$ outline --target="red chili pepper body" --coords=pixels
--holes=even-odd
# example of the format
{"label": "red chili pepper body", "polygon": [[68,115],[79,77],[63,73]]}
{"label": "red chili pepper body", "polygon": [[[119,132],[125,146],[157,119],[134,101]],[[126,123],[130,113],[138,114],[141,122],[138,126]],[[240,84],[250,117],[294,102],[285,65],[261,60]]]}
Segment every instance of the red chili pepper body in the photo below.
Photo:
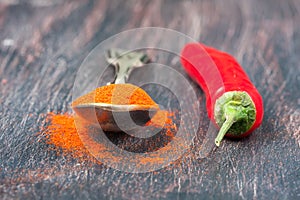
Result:
{"label": "red chili pepper body", "polygon": [[[230,131],[231,129],[227,127],[227,131],[226,136],[237,138],[244,137],[248,135],[261,124],[263,117],[263,102],[261,96],[242,68],[232,56],[224,52],[196,43],[190,43],[185,46],[181,54],[181,61],[183,66],[192,79],[194,79],[202,88],[206,96],[208,117],[221,127],[228,117],[226,113],[228,109],[224,109],[224,105],[228,102],[229,110],[236,112],[243,111],[243,117],[239,118],[235,118],[234,122],[229,126],[234,126],[235,123],[239,123],[236,128],[243,128],[243,131],[232,134]],[[222,116],[217,116],[220,109],[223,109]],[[249,117],[252,118],[252,117],[256,118],[249,121]],[[249,106],[249,100],[253,105]],[[222,104],[221,108],[218,107],[221,102]],[[251,113],[252,107],[255,113]],[[249,97],[248,102],[246,99]],[[247,126],[246,130],[244,126]]]}

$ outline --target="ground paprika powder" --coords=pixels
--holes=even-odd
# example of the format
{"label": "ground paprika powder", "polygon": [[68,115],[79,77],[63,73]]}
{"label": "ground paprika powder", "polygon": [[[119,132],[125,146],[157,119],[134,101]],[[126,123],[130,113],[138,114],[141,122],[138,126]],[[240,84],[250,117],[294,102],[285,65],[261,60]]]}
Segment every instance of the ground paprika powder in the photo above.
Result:
{"label": "ground paprika powder", "polygon": [[141,105],[147,105],[152,106],[157,105],[147,93],[142,89],[134,85],[130,84],[111,84],[105,86],[99,87],[89,93],[82,96],[76,99],[72,104],[73,107],[81,104],[90,103],[107,103],[123,105],[130,105],[134,104]]}
{"label": "ground paprika powder", "polygon": [[[94,158],[86,148],[85,145],[89,145],[89,147],[94,147],[100,150],[102,145],[92,139],[89,134],[89,125],[82,121],[81,125],[75,124],[75,120],[81,120],[74,114],[69,113],[57,114],[52,112],[47,115],[46,119],[49,124],[45,127],[44,127],[42,132],[46,138],[47,143],[61,149],[63,154],[69,154],[78,159],[81,160],[93,163],[99,163],[99,161]],[[94,102],[96,103],[100,102],[105,103],[126,104],[157,105],[147,93],[142,89],[131,84],[110,84],[112,85],[103,86],[96,89],[87,94],[76,99],[72,104],[74,106],[81,104]],[[157,128],[163,128],[166,135],[170,137],[174,136],[177,130],[177,126],[171,118],[174,117],[174,113],[164,110],[158,110],[157,112],[145,126]],[[154,163],[158,160],[154,158],[148,160],[149,164]],[[81,138],[84,138],[84,145]],[[109,152],[106,156],[110,156]],[[79,137],[78,131],[80,135]]]}

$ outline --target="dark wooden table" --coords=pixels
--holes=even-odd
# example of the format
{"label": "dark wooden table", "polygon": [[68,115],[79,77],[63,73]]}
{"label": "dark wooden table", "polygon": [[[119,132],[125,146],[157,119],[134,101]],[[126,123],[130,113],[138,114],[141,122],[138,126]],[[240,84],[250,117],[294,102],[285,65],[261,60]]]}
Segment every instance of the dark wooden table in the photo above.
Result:
{"label": "dark wooden table", "polygon": [[[61,1],[46,5],[41,1],[14,1],[10,4],[0,4],[0,181],[0,199],[173,199],[300,199],[300,135],[299,131],[300,77],[300,3],[296,0],[245,0],[215,1],[207,0],[194,2],[184,1]],[[170,167],[153,172],[138,174],[121,172],[100,164],[91,166],[76,160],[71,161],[65,156],[59,156],[36,134],[45,122],[45,113],[50,111],[61,112],[71,111],[69,105],[72,100],[72,89],[78,68],[89,52],[100,42],[119,32],[135,27],[159,26],[176,30],[206,44],[231,53],[242,65],[263,96],[265,109],[265,116],[262,126],[249,137],[238,142],[229,140],[225,140],[220,148],[216,148],[205,158],[197,158],[197,146],[201,143],[200,139],[196,141],[189,154]],[[206,130],[209,123],[205,113],[202,114],[198,136]],[[197,92],[204,111],[204,95],[195,84],[191,83]],[[179,61],[175,60],[173,64],[183,73]]]}

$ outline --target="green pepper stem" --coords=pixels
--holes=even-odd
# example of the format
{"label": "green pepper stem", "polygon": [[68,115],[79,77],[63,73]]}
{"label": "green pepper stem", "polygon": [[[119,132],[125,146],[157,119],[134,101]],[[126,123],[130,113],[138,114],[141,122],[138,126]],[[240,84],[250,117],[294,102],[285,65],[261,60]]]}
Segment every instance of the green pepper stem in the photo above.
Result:
{"label": "green pepper stem", "polygon": [[231,117],[226,118],[225,122],[223,124],[220,129],[216,138],[215,137],[215,142],[216,146],[220,146],[220,144],[225,135],[230,128],[236,121],[234,116],[229,116]]}
{"label": "green pepper stem", "polygon": [[238,121],[243,119],[247,119],[248,117],[247,113],[248,109],[248,108],[243,106],[241,102],[233,100],[232,100],[228,102],[223,106],[224,115],[225,117],[225,121],[222,125],[217,137],[216,136],[215,143],[218,147],[219,146],[221,141],[225,135],[234,123]]}
{"label": "green pepper stem", "polygon": [[248,93],[241,91],[230,91],[225,93],[217,99],[214,110],[214,117],[216,122],[220,128],[218,135],[215,140],[215,145],[219,146],[221,141],[228,132],[234,136],[238,136],[244,133],[249,130],[255,121],[256,112],[254,103]]}

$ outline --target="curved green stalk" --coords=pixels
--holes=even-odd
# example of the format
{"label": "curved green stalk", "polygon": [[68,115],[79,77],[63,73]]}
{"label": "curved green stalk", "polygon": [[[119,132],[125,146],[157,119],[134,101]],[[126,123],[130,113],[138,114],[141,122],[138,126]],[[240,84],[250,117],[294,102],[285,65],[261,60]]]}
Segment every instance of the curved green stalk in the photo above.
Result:
{"label": "curved green stalk", "polygon": [[221,141],[225,135],[229,132],[233,135],[236,136],[243,134],[251,128],[255,121],[256,114],[255,110],[255,106],[250,96],[246,92],[236,91],[230,91],[232,92],[227,92],[222,95],[217,101],[215,107],[215,119],[218,125],[221,127],[219,131],[218,135],[215,140],[215,145],[219,146]]}
{"label": "curved green stalk", "polygon": [[235,124],[235,121],[233,117],[231,117],[227,119],[226,120],[223,124],[216,138],[215,137],[215,142],[216,146],[220,146],[220,144],[223,138],[232,125],[234,122]]}

